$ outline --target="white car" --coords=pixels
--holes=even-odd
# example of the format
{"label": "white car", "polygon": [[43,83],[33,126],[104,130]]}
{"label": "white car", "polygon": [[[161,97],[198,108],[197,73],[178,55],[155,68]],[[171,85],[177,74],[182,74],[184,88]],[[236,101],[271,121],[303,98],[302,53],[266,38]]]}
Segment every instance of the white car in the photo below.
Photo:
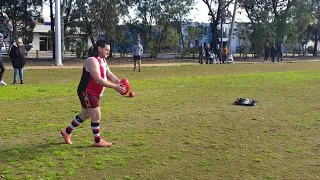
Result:
{"label": "white car", "polygon": [[6,47],[6,43],[1,43],[3,44],[1,50],[2,55],[8,55],[8,48]]}

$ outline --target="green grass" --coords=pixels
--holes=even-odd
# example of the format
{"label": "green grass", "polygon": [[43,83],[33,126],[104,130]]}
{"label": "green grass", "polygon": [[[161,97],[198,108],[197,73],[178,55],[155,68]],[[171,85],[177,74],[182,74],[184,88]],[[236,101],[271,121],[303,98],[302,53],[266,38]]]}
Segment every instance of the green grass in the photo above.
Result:
{"label": "green grass", "polygon": [[[112,68],[113,72],[120,77],[128,78],[137,97],[133,98],[123,97],[113,90],[108,89],[101,101],[102,116],[101,135],[114,144],[111,148],[92,148],[93,138],[89,120],[76,129],[73,134],[73,145],[65,145],[59,131],[67,126],[81,108],[76,94],[81,69],[25,70],[25,85],[9,85],[0,88],[0,176],[4,179],[91,179],[95,177],[99,179],[252,179],[320,179],[320,115],[319,111],[320,87],[320,62],[302,63],[259,64],[206,65],[188,65],[176,67],[144,67],[142,73],[132,72],[131,68]],[[259,105],[255,107],[236,106],[232,104],[239,97],[251,98],[259,101]],[[13,71],[8,70],[5,74],[5,81],[10,83]]]}

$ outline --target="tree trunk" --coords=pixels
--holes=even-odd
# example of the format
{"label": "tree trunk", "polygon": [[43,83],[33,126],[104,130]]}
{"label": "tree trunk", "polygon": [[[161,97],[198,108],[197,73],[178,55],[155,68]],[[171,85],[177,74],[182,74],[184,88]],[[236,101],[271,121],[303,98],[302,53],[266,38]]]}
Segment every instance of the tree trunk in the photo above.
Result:
{"label": "tree trunk", "polygon": [[293,56],[291,57],[295,57],[295,52],[293,48]]}
{"label": "tree trunk", "polygon": [[13,42],[15,42],[17,38],[17,25],[15,17],[13,20],[12,18],[12,22],[13,34]]}
{"label": "tree trunk", "polygon": [[95,41],[91,33],[89,36],[93,46],[95,45]]}
{"label": "tree trunk", "polygon": [[93,46],[95,45],[95,41],[93,37],[93,31],[92,26],[87,17],[84,17],[86,30],[88,35],[89,36]]}
{"label": "tree trunk", "polygon": [[239,0],[235,0],[234,8],[233,13],[231,27],[229,33],[229,37],[227,46],[229,49],[231,53],[231,45],[233,37],[233,32],[235,20],[237,7],[238,1]]}
{"label": "tree trunk", "polygon": [[213,47],[216,53],[217,49],[217,45],[219,42],[219,40],[217,32],[218,21],[214,21],[216,22],[210,23],[211,27],[212,39],[211,43],[211,47]]}
{"label": "tree trunk", "polygon": [[55,37],[54,24],[53,9],[53,0],[49,0],[50,6],[50,17],[51,33],[52,43],[53,59],[55,59]]}
{"label": "tree trunk", "polygon": [[318,39],[319,30],[317,29],[315,33],[315,39],[314,37],[315,41],[314,47],[313,56],[317,56],[318,52],[318,45],[319,37]]}
{"label": "tree trunk", "polygon": [[112,48],[113,44],[113,40],[114,39],[110,38],[110,52],[109,57],[113,57]]}
{"label": "tree trunk", "polygon": [[22,31],[23,37],[25,41],[26,39],[27,29],[28,17],[28,13],[27,8],[28,10],[27,2],[28,1],[24,0],[24,10],[25,8],[24,12],[25,14],[24,21],[24,25]]}
{"label": "tree trunk", "polygon": [[[152,38],[152,25],[149,25],[149,42],[151,42]],[[135,40],[134,41],[135,43]]]}
{"label": "tree trunk", "polygon": [[181,39],[182,49],[184,49],[185,48],[184,39],[182,26],[182,22],[180,20],[180,33]]}

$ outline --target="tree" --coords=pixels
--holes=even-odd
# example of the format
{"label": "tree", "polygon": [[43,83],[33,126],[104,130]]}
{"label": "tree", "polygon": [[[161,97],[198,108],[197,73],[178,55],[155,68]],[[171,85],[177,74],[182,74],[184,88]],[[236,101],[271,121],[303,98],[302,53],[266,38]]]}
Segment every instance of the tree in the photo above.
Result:
{"label": "tree", "polygon": [[273,43],[278,43],[283,41],[284,37],[288,37],[289,29],[294,30],[293,25],[292,27],[293,20],[292,18],[295,12],[294,10],[297,6],[298,0],[241,0],[242,7],[245,9],[252,24],[253,30],[251,41],[255,52],[259,54],[263,51],[263,46],[266,42],[268,40]]}
{"label": "tree", "polygon": [[[0,8],[1,12],[0,10],[0,22],[1,26],[0,27],[0,31],[5,37],[9,37],[10,33],[10,26],[9,24],[10,20],[6,15],[6,14],[2,12],[2,8]],[[0,6],[3,7],[3,1],[0,1]]]}
{"label": "tree", "polygon": [[282,42],[284,37],[287,33],[288,28],[287,27],[287,23],[288,19],[291,15],[290,14],[290,9],[296,5],[294,4],[298,1],[296,0],[271,0],[272,10],[274,20],[273,18],[273,20],[275,24],[276,29],[275,30],[275,35],[276,41],[281,42]]}
{"label": "tree", "polygon": [[231,4],[233,0],[202,0],[206,5],[207,6],[209,11],[208,15],[210,16],[210,21],[212,38],[211,45],[215,50],[216,51],[217,50],[217,46],[220,42],[219,41],[217,27],[220,21],[221,24],[226,21],[226,20],[230,13],[228,10],[229,5]]}
{"label": "tree", "polygon": [[188,16],[188,15],[193,8],[194,4],[194,0],[186,0],[182,1],[176,0],[174,1],[170,1],[173,3],[169,5],[173,8],[171,8],[171,13],[173,16],[173,21],[176,24],[178,29],[179,29],[181,41],[182,48],[184,48],[185,44],[184,39],[184,35],[182,31],[182,23],[184,23],[189,21],[191,20],[187,18]]}
{"label": "tree", "polygon": [[72,23],[73,29],[77,29],[80,34],[86,34],[90,39],[92,44],[94,44],[97,37],[105,37],[110,43],[111,45],[115,44],[111,40],[115,39],[116,31],[117,25],[118,27],[120,17],[125,15],[128,13],[128,9],[132,4],[133,0],[107,0],[103,1],[97,0],[76,0],[73,6],[74,10],[70,14],[70,20]]}
{"label": "tree", "polygon": [[66,36],[65,36],[67,29],[69,26],[71,14],[74,9],[74,4],[75,0],[62,0],[61,7],[61,38],[62,36],[61,41],[62,46],[61,49],[62,59],[64,59],[65,51],[65,42]]}
{"label": "tree", "polygon": [[141,20],[142,27],[142,31],[141,35],[145,41],[145,46],[147,46],[153,38],[152,28],[153,26],[156,22],[156,18],[155,16],[160,13],[161,9],[159,4],[160,0],[155,0],[151,1],[145,0],[140,0],[137,2],[136,15],[137,19]]}
{"label": "tree", "polygon": [[178,31],[180,30],[177,30],[171,27],[168,28],[170,29],[168,29],[166,38],[164,42],[164,47],[165,47],[171,50],[172,51],[173,49],[175,53],[178,50],[179,46],[179,42],[180,36]]}
{"label": "tree", "polygon": [[245,0],[240,2],[239,2],[246,12],[251,23],[251,27],[252,31],[250,34],[249,38],[251,43],[252,51],[259,56],[260,56],[263,51],[265,45],[268,40],[271,44],[275,43],[275,38],[274,27],[272,21],[272,17],[270,16],[271,6],[264,0]]}
{"label": "tree", "polygon": [[50,32],[52,40],[53,57],[54,60],[55,58],[55,35],[54,31],[55,33],[54,28],[54,19],[53,15],[54,17],[53,10],[53,0],[49,0],[50,12],[50,24],[51,30]]}
{"label": "tree", "polygon": [[306,52],[305,48],[304,48],[308,41],[307,29],[313,20],[312,16],[309,12],[308,5],[307,1],[303,0],[304,1],[301,0],[297,1],[296,6],[292,8],[292,16],[288,22],[288,32],[286,36],[287,38],[286,42],[285,42],[289,49],[294,51],[298,50],[299,55],[300,54],[302,50],[305,56]]}
{"label": "tree", "polygon": [[[179,30],[181,34],[181,23],[186,19],[188,14],[193,6],[194,0],[157,0],[151,1],[145,0],[141,0],[138,2],[138,6],[136,10],[137,16],[141,21],[144,26],[142,34],[146,40],[147,48],[148,50],[153,52],[154,55],[159,54],[168,33],[170,27]],[[156,48],[153,50],[148,48]],[[183,38],[181,41],[183,42]]]}
{"label": "tree", "polygon": [[187,35],[189,42],[189,43],[193,43],[197,40],[201,40],[203,36],[204,34],[205,36],[206,30],[204,26],[197,23],[195,26],[189,26],[187,31],[188,31],[188,37]]}
{"label": "tree", "polygon": [[33,30],[35,26],[35,19],[40,19],[41,15],[42,5],[42,0],[12,0],[8,1],[1,1],[1,11],[2,17],[8,17],[3,21],[10,20],[10,23],[12,30],[11,40],[10,38],[11,43],[19,37],[23,38],[25,42],[26,50],[30,50],[32,41],[33,39]]}
{"label": "tree", "polygon": [[313,39],[315,44],[314,45],[313,56],[317,56],[318,52],[318,43],[320,40],[320,4],[318,0],[309,0],[309,6],[311,13],[313,16],[314,20],[311,25],[312,33],[314,37]]}
{"label": "tree", "polygon": [[240,57],[242,53],[243,55],[243,57],[247,58],[247,54],[248,54],[251,48],[251,42],[249,38],[252,31],[252,26],[250,24],[244,23],[238,23],[237,34],[238,34],[239,44]]}
{"label": "tree", "polygon": [[195,44],[196,39],[197,40],[201,40],[206,31],[206,30],[204,26],[197,23],[195,26],[193,26],[191,25],[187,27],[187,33],[188,31],[187,39],[188,44],[192,44],[194,46],[190,49],[193,55],[193,59],[195,57],[195,53],[196,53],[198,48],[197,47]]}
{"label": "tree", "polygon": [[115,38],[115,42],[113,43],[117,44],[118,48],[119,53],[120,51],[120,56],[123,57],[128,53],[128,51],[132,45],[132,40],[131,42],[129,28],[125,25],[119,25],[117,28],[117,32]]}
{"label": "tree", "polygon": [[146,38],[145,33],[143,37],[142,38],[141,33],[144,33],[143,28],[144,30],[144,26],[140,23],[139,22],[137,19],[131,19],[131,17],[129,17],[129,19],[126,23],[125,21],[126,26],[128,29],[131,42],[134,43],[136,39],[138,39],[142,40],[141,43],[141,45],[142,43],[144,47],[145,45]]}

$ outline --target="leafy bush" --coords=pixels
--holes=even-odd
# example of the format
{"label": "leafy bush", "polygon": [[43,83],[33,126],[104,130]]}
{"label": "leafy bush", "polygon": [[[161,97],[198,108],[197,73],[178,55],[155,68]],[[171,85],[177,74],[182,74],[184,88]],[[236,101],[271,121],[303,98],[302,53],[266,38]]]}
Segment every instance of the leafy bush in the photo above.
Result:
{"label": "leafy bush", "polygon": [[71,49],[70,50],[71,54],[73,55],[76,51],[77,50],[73,48]]}
{"label": "leafy bush", "polygon": [[85,45],[80,41],[79,40],[76,44],[76,57],[79,58],[86,58],[88,55],[89,49],[87,45]]}
{"label": "leafy bush", "polygon": [[186,48],[182,50],[181,54],[181,58],[184,58],[189,57],[192,52],[192,48]]}
{"label": "leafy bush", "polygon": [[147,46],[147,48],[151,57],[153,58],[157,57],[158,53],[157,50],[158,46],[156,42],[153,40],[149,42]]}

